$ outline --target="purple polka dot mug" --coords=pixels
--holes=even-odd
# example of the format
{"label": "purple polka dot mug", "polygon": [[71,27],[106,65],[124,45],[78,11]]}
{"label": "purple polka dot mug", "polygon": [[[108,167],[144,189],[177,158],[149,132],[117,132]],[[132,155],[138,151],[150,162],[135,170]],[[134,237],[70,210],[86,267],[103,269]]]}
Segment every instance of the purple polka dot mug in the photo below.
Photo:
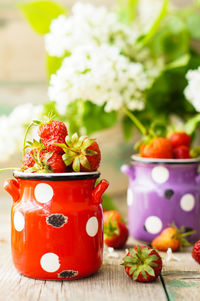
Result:
{"label": "purple polka dot mug", "polygon": [[173,221],[178,227],[185,226],[186,231],[196,230],[196,232],[190,238],[192,241],[200,238],[200,174],[198,174],[198,168],[200,164],[200,159],[153,159],[145,158],[136,155],[132,156],[133,161],[131,166],[123,165],[121,169],[129,178],[129,185],[127,193],[128,215],[129,230],[131,235],[135,238],[143,241],[150,242],[165,228],[169,226]]}

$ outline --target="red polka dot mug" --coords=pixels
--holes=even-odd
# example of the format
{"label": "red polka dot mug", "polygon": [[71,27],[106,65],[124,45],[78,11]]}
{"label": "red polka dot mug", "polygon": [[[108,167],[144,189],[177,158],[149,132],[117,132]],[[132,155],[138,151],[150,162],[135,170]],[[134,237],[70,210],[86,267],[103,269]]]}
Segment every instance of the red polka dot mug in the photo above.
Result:
{"label": "red polka dot mug", "polygon": [[11,245],[13,261],[16,268],[19,272],[26,276],[39,279],[48,279],[61,280],[79,278],[91,275],[99,269],[102,263],[103,247],[103,236],[101,196],[108,187],[108,182],[104,179],[95,187],[96,180],[101,175],[97,172],[81,173],[48,174],[28,173],[17,171],[14,172],[15,179],[6,180],[4,187],[7,192],[9,192],[13,199],[13,204],[11,212]]}

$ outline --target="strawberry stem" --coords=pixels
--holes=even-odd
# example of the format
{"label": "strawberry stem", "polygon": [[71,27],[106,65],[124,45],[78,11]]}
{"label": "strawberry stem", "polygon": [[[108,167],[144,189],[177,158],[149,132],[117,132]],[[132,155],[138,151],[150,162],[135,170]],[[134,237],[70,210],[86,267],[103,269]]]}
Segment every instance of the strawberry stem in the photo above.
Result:
{"label": "strawberry stem", "polygon": [[147,135],[147,131],[146,129],[138,119],[136,118],[134,114],[130,112],[127,108],[124,108],[124,111],[128,117],[132,120],[135,125],[141,133],[141,134],[145,136]]}
{"label": "strawberry stem", "polygon": [[16,170],[20,170],[20,168],[16,168],[12,167],[14,168],[10,167],[8,168],[6,168],[0,169],[0,172],[3,171]]}

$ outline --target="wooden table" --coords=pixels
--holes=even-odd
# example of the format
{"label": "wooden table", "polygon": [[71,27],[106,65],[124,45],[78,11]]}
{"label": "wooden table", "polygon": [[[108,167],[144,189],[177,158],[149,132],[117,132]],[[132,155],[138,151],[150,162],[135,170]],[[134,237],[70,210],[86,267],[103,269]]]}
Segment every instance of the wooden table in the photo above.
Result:
{"label": "wooden table", "polygon": [[[104,262],[99,272],[92,276],[84,279],[67,281],[45,281],[30,279],[20,275],[15,269],[12,263],[9,238],[10,220],[9,216],[11,203],[8,196],[0,200],[0,219],[1,223],[0,232],[0,301],[78,301],[105,301],[109,300],[116,301],[125,301],[134,300],[143,301],[147,300],[158,301],[170,300],[171,301],[183,301],[200,300],[200,265],[195,262],[191,256],[191,250],[189,249],[183,253],[175,253],[180,261],[165,262],[166,253],[161,253],[164,263],[162,275],[156,282],[145,284],[133,282],[125,273],[123,268],[120,264],[125,253],[125,250],[115,252],[116,258],[108,256],[108,251],[104,250]],[[135,243],[130,238],[127,247],[133,246]]]}

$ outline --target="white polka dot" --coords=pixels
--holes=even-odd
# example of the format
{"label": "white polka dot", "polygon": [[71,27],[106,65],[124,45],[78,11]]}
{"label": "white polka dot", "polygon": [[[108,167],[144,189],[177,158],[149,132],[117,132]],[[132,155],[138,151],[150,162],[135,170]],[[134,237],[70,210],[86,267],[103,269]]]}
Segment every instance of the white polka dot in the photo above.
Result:
{"label": "white polka dot", "polygon": [[49,202],[52,198],[54,193],[52,187],[50,185],[43,183],[38,184],[35,188],[35,192],[34,190],[36,200],[41,203],[45,203]]}
{"label": "white polka dot", "polygon": [[157,166],[152,169],[152,177],[155,182],[160,184],[164,183],[168,180],[169,176],[169,172],[168,169],[162,166]]}
{"label": "white polka dot", "polygon": [[151,216],[147,218],[145,222],[145,226],[147,231],[148,232],[152,234],[156,234],[160,232],[162,228],[162,221],[156,216]]}
{"label": "white polka dot", "polygon": [[190,211],[193,210],[193,209],[195,205],[195,199],[193,195],[188,193],[189,194],[186,194],[181,198],[180,205],[182,209],[182,210],[186,211]]}
{"label": "white polka dot", "polygon": [[21,212],[17,211],[16,213],[15,211],[14,218],[14,225],[16,230],[20,232],[21,231],[24,229],[25,222],[23,214]]}
{"label": "white polka dot", "polygon": [[131,189],[129,188],[127,191],[127,205],[130,206],[133,204],[133,193]]}
{"label": "white polka dot", "polygon": [[89,236],[93,237],[97,234],[98,230],[98,221],[96,217],[91,217],[87,222],[86,227],[86,231]]}
{"label": "white polka dot", "polygon": [[47,272],[49,272],[49,273],[57,271],[60,267],[59,259],[58,255],[57,255],[53,253],[47,253],[43,255],[40,260],[41,267]]}

